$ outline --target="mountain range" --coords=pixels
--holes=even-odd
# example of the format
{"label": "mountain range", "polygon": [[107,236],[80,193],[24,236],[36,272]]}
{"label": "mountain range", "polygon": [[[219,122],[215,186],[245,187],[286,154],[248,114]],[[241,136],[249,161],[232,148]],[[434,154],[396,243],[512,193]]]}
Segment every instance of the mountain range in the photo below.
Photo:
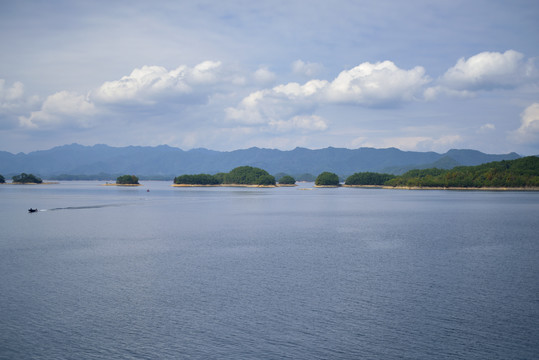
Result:
{"label": "mountain range", "polygon": [[333,172],[343,177],[358,172],[368,171],[401,174],[410,169],[437,167],[447,169],[462,165],[471,166],[493,161],[512,160],[521,157],[514,152],[500,155],[486,154],[476,150],[453,149],[445,153],[404,151],[394,148],[377,149],[371,148],[348,149],[331,147],[313,150],[299,147],[288,151],[253,147],[248,149],[229,151],[215,151],[201,148],[186,151],[165,145],[150,147],[135,146],[115,147],[104,145],[85,146],[77,144],[61,146],[46,150],[14,154],[0,150],[0,173],[6,177],[23,172],[30,173],[49,179],[61,174],[82,175],[105,174],[133,174],[148,178],[172,178],[179,175],[188,174],[227,172],[236,167],[246,165],[262,168],[272,174],[284,173],[295,175],[308,173],[316,175],[324,171]]}

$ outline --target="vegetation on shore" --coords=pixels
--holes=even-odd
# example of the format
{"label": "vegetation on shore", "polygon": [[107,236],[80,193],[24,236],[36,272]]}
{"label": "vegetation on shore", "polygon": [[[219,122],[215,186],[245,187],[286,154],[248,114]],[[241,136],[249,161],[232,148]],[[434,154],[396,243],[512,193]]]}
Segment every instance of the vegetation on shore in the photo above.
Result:
{"label": "vegetation on shore", "polygon": [[121,175],[123,176],[119,176],[116,181],[116,184],[121,185],[139,185],[139,179],[137,176],[133,175]]}
{"label": "vegetation on shore", "polygon": [[0,183],[5,183],[5,179],[3,175],[0,174]]}
{"label": "vegetation on shore", "polygon": [[207,174],[198,174],[192,175],[186,174],[188,175],[182,175],[174,178],[174,184],[199,185],[217,185],[221,183],[219,179],[216,176]]}
{"label": "vegetation on shore", "polygon": [[389,180],[395,178],[395,175],[389,174],[385,174],[370,172],[359,172],[361,173],[356,173],[346,178],[345,185],[382,185]]}
{"label": "vegetation on shore", "polygon": [[21,173],[12,177],[13,183],[21,184],[25,184],[32,183],[40,184],[43,182],[42,179],[32,174]]}
{"label": "vegetation on shore", "polygon": [[315,185],[318,186],[339,186],[340,182],[339,181],[339,177],[334,173],[328,172],[324,172],[320,174],[319,174],[315,181]]}
{"label": "vegetation on shore", "polygon": [[297,182],[296,181],[292,176],[288,175],[283,175],[278,181],[279,184],[284,185],[293,185]]}
{"label": "vegetation on shore", "polygon": [[274,177],[264,170],[259,168],[247,166],[242,166],[233,169],[228,173],[220,173],[213,175],[206,174],[182,175],[174,178],[174,184],[179,185],[246,185],[269,186],[275,186],[276,182]]}
{"label": "vegetation on shore", "polygon": [[539,157],[531,156],[512,160],[505,160],[497,162],[492,162],[476,166],[462,166],[447,170],[435,168],[411,170],[400,176],[393,176],[386,174],[371,175],[370,173],[357,173],[349,177],[346,181],[346,185],[375,185],[395,187],[470,188],[526,188],[539,187]]}

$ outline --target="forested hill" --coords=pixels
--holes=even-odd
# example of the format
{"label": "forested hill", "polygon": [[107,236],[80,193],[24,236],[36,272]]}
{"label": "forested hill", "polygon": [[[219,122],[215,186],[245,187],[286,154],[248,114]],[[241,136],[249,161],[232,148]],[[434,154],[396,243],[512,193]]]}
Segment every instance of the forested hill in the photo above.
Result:
{"label": "forested hill", "polygon": [[378,149],[370,148],[348,149],[332,147],[314,150],[302,148],[286,151],[271,149],[252,148],[227,152],[198,149],[186,151],[164,145],[153,147],[112,147],[105,145],[84,146],[75,144],[52,148],[48,150],[14,154],[0,151],[0,174],[7,176],[23,172],[36,174],[45,178],[62,174],[90,175],[103,173],[110,174],[136,174],[140,176],[167,176],[171,179],[180,174],[186,174],[227,172],[238,166],[251,166],[265,169],[271,174],[283,173],[292,174],[310,173],[315,175],[327,171],[346,176],[362,171],[385,172],[400,174],[412,168],[424,168],[436,163],[440,167],[450,168],[459,165],[476,165],[492,161],[509,160],[519,158],[519,154],[513,153],[498,155],[487,154],[474,150],[451,150],[446,153],[402,151],[396,148]]}
{"label": "forested hill", "polygon": [[462,167],[457,167],[450,170],[436,169],[413,170],[385,182],[384,185],[391,186],[419,187],[492,188],[514,188],[539,187],[539,157],[535,156],[531,156],[509,161],[492,162],[476,166]]}

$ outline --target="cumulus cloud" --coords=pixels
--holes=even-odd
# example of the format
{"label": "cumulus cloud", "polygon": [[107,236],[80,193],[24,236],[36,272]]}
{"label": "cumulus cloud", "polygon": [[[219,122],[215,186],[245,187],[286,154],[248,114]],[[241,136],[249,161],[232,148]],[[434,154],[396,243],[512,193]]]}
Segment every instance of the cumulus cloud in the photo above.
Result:
{"label": "cumulus cloud", "polygon": [[467,59],[463,58],[459,59],[455,65],[447,70],[445,74],[439,80],[440,86],[436,89],[431,91],[461,92],[461,94],[468,95],[472,92],[481,90],[506,89],[514,88],[537,78],[537,70],[532,59],[524,62],[524,55],[514,50],[508,50],[503,53],[497,52],[482,52]]}
{"label": "cumulus cloud", "polygon": [[539,143],[539,103],[534,103],[526,108],[524,112],[521,115],[521,125],[512,135],[515,140],[520,143]]}
{"label": "cumulus cloud", "polygon": [[385,61],[372,64],[367,62],[346,71],[341,72],[336,79],[332,81],[327,90],[327,99],[329,102],[344,103],[352,103],[364,105],[375,105],[395,103],[414,100],[424,85],[431,81],[425,74],[425,68],[418,66],[410,70],[405,70],[398,68],[392,61]]}
{"label": "cumulus cloud", "polygon": [[79,127],[85,127],[89,126],[89,120],[91,116],[95,115],[97,111],[95,105],[89,101],[88,97],[67,91],[61,91],[50,96],[44,101],[40,110],[31,112],[30,116],[20,116],[19,121],[21,126],[29,128],[33,128],[46,127],[61,124],[67,124]]}
{"label": "cumulus cloud", "polygon": [[364,63],[349,70],[343,71],[332,81],[314,79],[302,85],[295,82],[280,85],[251,93],[240,102],[237,107],[226,108],[227,119],[247,124],[258,124],[282,121],[289,121],[293,116],[304,115],[306,111],[311,111],[320,104],[351,104],[363,106],[383,106],[397,104],[401,102],[414,100],[424,85],[430,81],[422,67],[416,67],[410,70],[402,70],[390,61],[375,63]]}
{"label": "cumulus cloud", "polygon": [[212,61],[205,61],[193,67],[183,65],[173,70],[169,71],[165,68],[160,66],[145,66],[133,70],[130,75],[125,76],[118,80],[106,82],[95,91],[91,96],[97,101],[108,103],[129,103],[134,102],[151,105],[156,103],[158,99],[170,97],[176,97],[179,95],[191,94],[204,88],[205,86],[213,84],[221,80],[219,74],[221,63]]}

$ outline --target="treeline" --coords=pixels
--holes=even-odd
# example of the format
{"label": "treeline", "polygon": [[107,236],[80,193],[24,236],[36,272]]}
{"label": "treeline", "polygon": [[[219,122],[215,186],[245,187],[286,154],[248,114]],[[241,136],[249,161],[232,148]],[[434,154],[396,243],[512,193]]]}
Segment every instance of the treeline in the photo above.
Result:
{"label": "treeline", "polygon": [[181,185],[179,184],[192,185],[212,185],[227,184],[250,185],[268,186],[275,185],[276,183],[275,177],[271,175],[266,171],[259,168],[247,166],[242,166],[234,169],[227,173],[218,173],[214,175],[206,174],[182,175],[174,178],[174,184]]}
{"label": "treeline", "polygon": [[457,187],[468,188],[501,187],[539,187],[539,157],[533,156],[512,160],[507,160],[488,163],[476,166],[462,166],[447,170],[434,168],[421,170],[411,170],[400,176],[394,176],[387,174],[378,174],[378,177],[370,173],[357,173],[349,177],[346,181],[346,185],[375,185],[413,187]]}
{"label": "treeline", "polygon": [[116,181],[116,184],[123,185],[138,185],[139,183],[139,179],[137,176],[133,175],[121,175],[123,176],[119,176]]}
{"label": "treeline", "polygon": [[382,185],[391,179],[395,178],[395,175],[389,174],[385,174],[370,172],[363,172],[359,173],[356,173],[346,178],[345,183],[347,185]]}
{"label": "treeline", "polygon": [[[52,175],[46,179],[54,180],[65,181],[86,181],[97,180],[101,181],[108,180],[112,180],[121,175],[119,174],[100,173],[98,174],[66,174]],[[142,175],[137,177],[141,180],[152,180],[169,181],[175,177],[171,175]]]}
{"label": "treeline", "polygon": [[43,182],[42,179],[32,174],[21,173],[21,174],[13,176],[12,179],[13,183],[23,184],[27,184],[32,183],[39,184]]}

